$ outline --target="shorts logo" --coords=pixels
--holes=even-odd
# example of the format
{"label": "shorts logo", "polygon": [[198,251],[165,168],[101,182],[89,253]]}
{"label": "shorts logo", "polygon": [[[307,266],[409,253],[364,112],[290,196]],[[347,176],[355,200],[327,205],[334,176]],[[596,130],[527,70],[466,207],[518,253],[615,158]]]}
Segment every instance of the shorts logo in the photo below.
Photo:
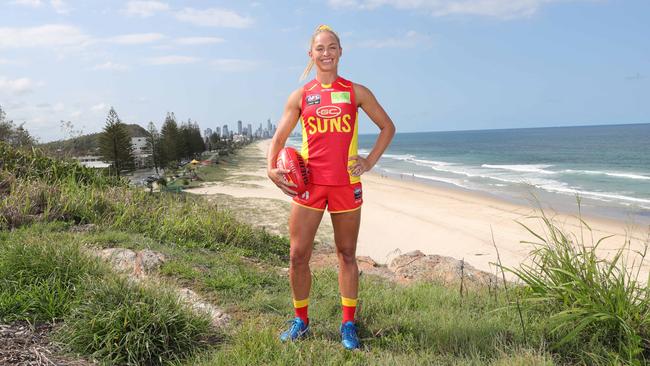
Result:
{"label": "shorts logo", "polygon": [[316,113],[319,117],[324,118],[333,118],[338,117],[341,113],[342,111],[340,107],[336,106],[320,106],[316,111]]}
{"label": "shorts logo", "polygon": [[356,202],[359,202],[362,198],[362,189],[360,188],[355,188],[354,191],[354,198]]}
{"label": "shorts logo", "polygon": [[321,100],[321,98],[319,94],[311,94],[313,95],[309,95],[306,97],[306,101],[307,105],[311,105],[320,104]]}
{"label": "shorts logo", "polygon": [[301,196],[300,194],[300,198],[305,201],[309,200],[309,191],[305,191]]}
{"label": "shorts logo", "polygon": [[350,92],[332,92],[331,95],[331,99],[332,103],[343,103],[350,104],[351,102],[350,96]]}

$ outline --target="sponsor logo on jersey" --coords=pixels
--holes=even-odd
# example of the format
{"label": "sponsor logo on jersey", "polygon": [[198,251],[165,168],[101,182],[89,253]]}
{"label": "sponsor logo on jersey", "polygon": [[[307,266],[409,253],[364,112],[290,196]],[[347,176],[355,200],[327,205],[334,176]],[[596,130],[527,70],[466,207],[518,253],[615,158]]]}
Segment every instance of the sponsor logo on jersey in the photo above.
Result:
{"label": "sponsor logo on jersey", "polygon": [[318,133],[347,133],[351,132],[354,125],[350,114],[346,114],[333,118],[324,118],[309,116],[305,121],[305,128],[308,135],[312,135]]}
{"label": "sponsor logo on jersey", "polygon": [[350,104],[351,102],[350,96],[350,92],[332,92],[331,95],[331,99],[332,103],[345,103]]}
{"label": "sponsor logo on jersey", "polygon": [[339,116],[341,114],[342,110],[340,107],[336,106],[320,106],[316,111],[316,113],[319,117],[324,118],[335,118]]}
{"label": "sponsor logo on jersey", "polygon": [[311,105],[320,104],[321,100],[321,98],[320,94],[311,94],[313,95],[309,95],[306,97],[306,101],[307,105]]}
{"label": "sponsor logo on jersey", "polygon": [[362,189],[360,188],[355,188],[354,191],[354,198],[356,202],[359,202],[362,198]]}

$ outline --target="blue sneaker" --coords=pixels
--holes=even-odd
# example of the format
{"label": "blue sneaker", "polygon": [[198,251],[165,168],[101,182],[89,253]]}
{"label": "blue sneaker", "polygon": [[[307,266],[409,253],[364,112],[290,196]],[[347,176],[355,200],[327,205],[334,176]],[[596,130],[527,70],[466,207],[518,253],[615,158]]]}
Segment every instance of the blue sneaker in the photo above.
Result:
{"label": "blue sneaker", "polygon": [[301,318],[297,317],[289,321],[291,324],[290,328],[280,334],[280,340],[283,342],[289,341],[293,341],[306,336],[309,330],[309,325],[305,324],[305,323]]}
{"label": "blue sneaker", "polygon": [[359,340],[357,335],[357,331],[355,323],[351,321],[347,321],[341,325],[341,330],[342,343],[345,348],[349,350],[358,349],[360,345]]}

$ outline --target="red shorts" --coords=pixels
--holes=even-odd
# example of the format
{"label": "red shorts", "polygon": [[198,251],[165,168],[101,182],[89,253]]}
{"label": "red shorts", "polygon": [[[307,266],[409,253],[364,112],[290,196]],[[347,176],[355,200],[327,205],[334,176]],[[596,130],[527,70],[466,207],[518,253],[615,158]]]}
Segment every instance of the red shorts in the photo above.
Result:
{"label": "red shorts", "polygon": [[323,212],[327,206],[329,213],[336,213],[352,211],[359,209],[362,204],[362,187],[360,182],[358,183],[341,186],[330,186],[311,184],[308,189],[302,194],[293,197],[293,201],[298,205]]}

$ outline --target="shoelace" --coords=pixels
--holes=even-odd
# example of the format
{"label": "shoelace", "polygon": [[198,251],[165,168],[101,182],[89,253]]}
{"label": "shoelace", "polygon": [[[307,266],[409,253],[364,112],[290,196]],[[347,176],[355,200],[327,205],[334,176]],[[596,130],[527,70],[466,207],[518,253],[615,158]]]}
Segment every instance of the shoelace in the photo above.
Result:
{"label": "shoelace", "polygon": [[356,331],[355,327],[351,325],[352,326],[344,326],[343,329],[343,334],[344,338],[356,338]]}
{"label": "shoelace", "polygon": [[290,334],[296,333],[300,334],[303,333],[303,329],[302,331],[300,328],[299,322],[295,319],[290,319],[292,320],[288,320],[287,323],[292,323],[291,327],[289,331]]}

